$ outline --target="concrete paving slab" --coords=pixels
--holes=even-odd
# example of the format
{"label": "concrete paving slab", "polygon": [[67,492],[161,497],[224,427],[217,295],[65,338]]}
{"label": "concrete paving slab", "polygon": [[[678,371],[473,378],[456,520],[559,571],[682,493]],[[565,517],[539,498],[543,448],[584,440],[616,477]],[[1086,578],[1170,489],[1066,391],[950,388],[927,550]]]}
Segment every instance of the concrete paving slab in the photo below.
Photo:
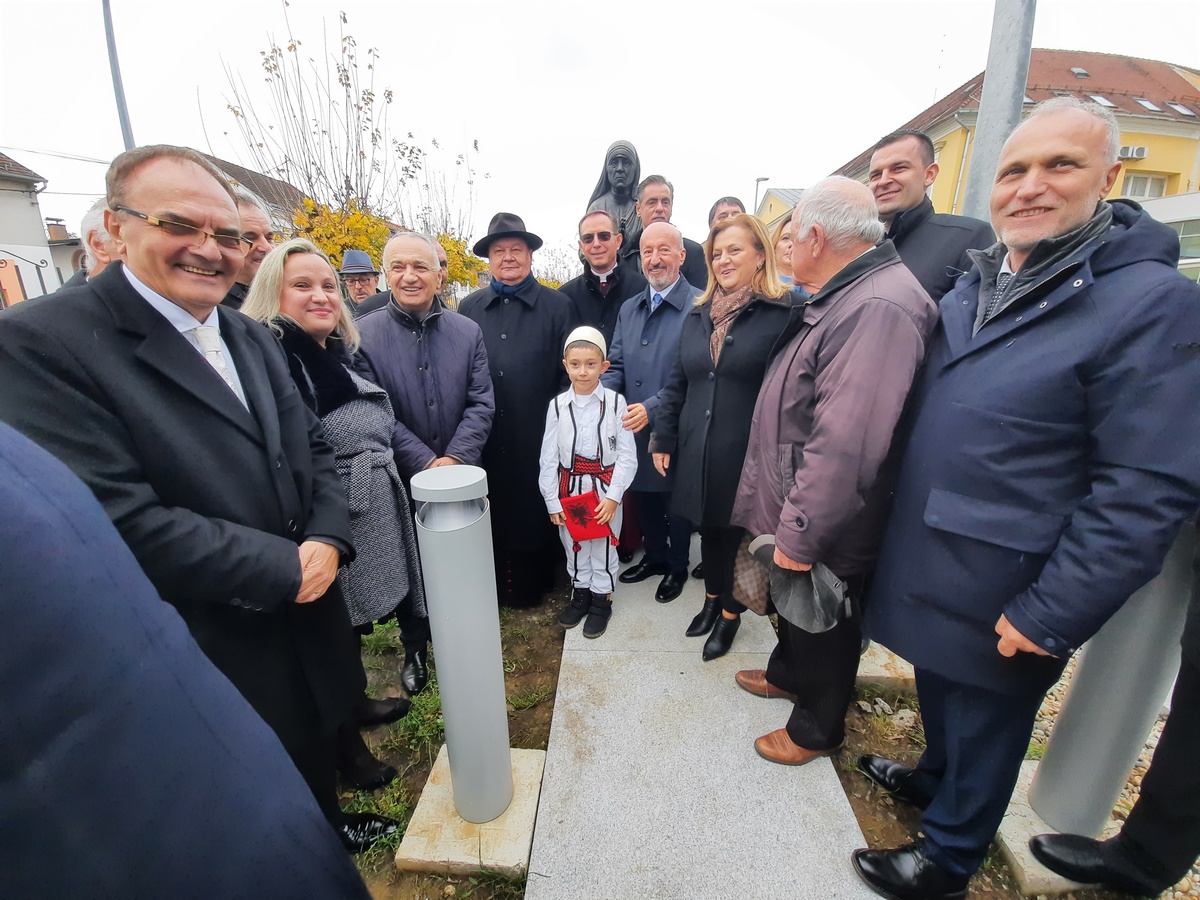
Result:
{"label": "concrete paving slab", "polygon": [[1055,829],[1045,823],[1029,804],[1028,791],[1037,767],[1037,760],[1026,760],[1022,765],[1019,779],[997,837],[1002,853],[1012,869],[1018,888],[1024,896],[1057,895],[1083,889],[1082,885],[1060,876],[1038,862],[1028,847],[1028,839],[1037,834],[1054,833]]}
{"label": "concrete paving slab", "polygon": [[459,816],[454,806],[448,751],[443,744],[395,858],[396,867],[401,870],[453,874],[469,874],[487,871],[518,878],[527,872],[545,760],[545,750],[511,749],[514,795],[506,812],[490,822],[478,824],[467,822]]}
{"label": "concrete paving slab", "polygon": [[691,578],[681,597],[665,605],[653,600],[659,578],[619,587],[614,598],[614,614],[604,636],[588,641],[578,628],[567,632],[526,890],[526,900],[761,897],[864,898],[875,896],[853,874],[849,852],[866,844],[829,758],[796,769],[765,762],[754,752],[753,739],[783,725],[790,710],[786,702],[755,697],[737,687],[732,676],[742,668],[763,668],[776,639],[768,619],[746,613],[731,652],[720,660],[701,662],[702,638],[686,638],[683,632],[703,601],[703,584]]}
{"label": "concrete paving slab", "polygon": [[911,664],[894,654],[882,645],[872,642],[861,658],[856,683],[861,687],[867,687],[880,691],[910,696],[915,696],[916,690],[914,673]]}

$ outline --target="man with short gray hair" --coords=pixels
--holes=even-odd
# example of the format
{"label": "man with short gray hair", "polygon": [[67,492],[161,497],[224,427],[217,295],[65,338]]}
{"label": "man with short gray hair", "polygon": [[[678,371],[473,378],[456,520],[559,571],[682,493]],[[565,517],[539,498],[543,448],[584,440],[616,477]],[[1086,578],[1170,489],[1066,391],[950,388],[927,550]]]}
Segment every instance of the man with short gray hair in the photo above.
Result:
{"label": "man with short gray hair", "polygon": [[275,245],[277,236],[271,223],[270,214],[264,202],[253,193],[240,184],[231,184],[242,223],[242,236],[250,245],[243,264],[232,287],[222,302],[224,306],[239,310],[249,291],[249,287],[263,260]]}
{"label": "man with short gray hair", "polygon": [[1111,111],[1070,98],[1040,104],[1005,142],[991,191],[991,216],[1000,243],[972,254],[973,267],[941,301],[941,317],[914,400],[893,503],[867,608],[869,636],[913,664],[927,748],[915,768],[875,756],[860,757],[859,770],[895,798],[923,808],[921,840],[893,849],[855,851],[853,863],[861,878],[885,897],[962,898],[1006,811],[1042,700],[1073,654],[1131,595],[1159,571],[1169,546],[1200,503],[1200,290],[1177,271],[1178,236],[1127,200],[1104,200],[1118,181],[1117,128]]}
{"label": "man with short gray hair", "polygon": [[773,585],[780,583],[780,569],[800,573],[812,570],[811,585],[834,584],[840,593],[828,619],[814,626],[811,606],[773,596],[780,615],[777,645],[765,670],[743,670],[734,676],[740,687],[758,696],[788,698],[794,701],[786,726],[756,740],[758,755],[772,762],[798,766],[834,752],[843,743],[845,714],[853,694],[861,644],[861,609],[867,579],[874,562],[891,488],[885,463],[892,450],[893,436],[938,317],[935,305],[886,239],[869,188],[849,179],[832,176],[809,188],[795,211],[792,262],[795,283],[809,293],[778,341],[759,395],[731,522],[755,536],[774,536]]}
{"label": "man with short gray hair", "polygon": [[89,279],[98,276],[111,261],[117,258],[116,248],[104,225],[104,212],[107,208],[106,199],[102,197],[95,202],[82,219],[80,229],[80,240],[85,254],[83,267],[64,283],[62,287],[73,287],[84,283]]}

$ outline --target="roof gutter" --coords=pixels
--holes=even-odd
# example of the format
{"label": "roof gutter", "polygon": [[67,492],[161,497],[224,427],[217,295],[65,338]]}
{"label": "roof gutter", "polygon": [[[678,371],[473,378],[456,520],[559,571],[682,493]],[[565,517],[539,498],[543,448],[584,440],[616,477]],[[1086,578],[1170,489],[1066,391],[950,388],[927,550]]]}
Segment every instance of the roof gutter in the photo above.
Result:
{"label": "roof gutter", "polygon": [[955,214],[959,214],[959,201],[966,170],[966,163],[972,140],[972,130],[963,123],[956,112],[952,118],[966,133],[954,195],[950,212]]}

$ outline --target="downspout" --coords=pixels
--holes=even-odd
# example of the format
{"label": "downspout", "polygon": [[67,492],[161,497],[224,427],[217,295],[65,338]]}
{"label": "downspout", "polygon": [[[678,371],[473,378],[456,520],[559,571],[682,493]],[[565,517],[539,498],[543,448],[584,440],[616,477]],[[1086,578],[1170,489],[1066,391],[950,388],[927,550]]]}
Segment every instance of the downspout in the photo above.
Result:
{"label": "downspout", "polygon": [[956,112],[953,119],[959,126],[963,128],[966,134],[957,182],[950,212],[957,214],[959,209],[959,199],[966,172],[966,163],[972,139],[972,132],[959,118]]}

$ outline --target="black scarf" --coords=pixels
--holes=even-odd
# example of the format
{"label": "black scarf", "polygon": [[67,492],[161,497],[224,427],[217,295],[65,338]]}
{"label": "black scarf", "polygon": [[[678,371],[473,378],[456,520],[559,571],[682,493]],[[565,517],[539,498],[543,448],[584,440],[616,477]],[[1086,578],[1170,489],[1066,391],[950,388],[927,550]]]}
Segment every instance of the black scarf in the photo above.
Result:
{"label": "black scarf", "polygon": [[330,335],[324,348],[298,326],[289,320],[277,320],[276,324],[282,328],[281,343],[286,353],[290,372],[306,404],[320,417],[359,397],[359,392],[348,370],[349,357],[340,338]]}
{"label": "black scarf", "polygon": [[492,286],[498,296],[503,297],[512,297],[526,289],[531,287],[537,282],[531,271],[523,280],[514,285],[507,285],[495,280],[492,281]]}

